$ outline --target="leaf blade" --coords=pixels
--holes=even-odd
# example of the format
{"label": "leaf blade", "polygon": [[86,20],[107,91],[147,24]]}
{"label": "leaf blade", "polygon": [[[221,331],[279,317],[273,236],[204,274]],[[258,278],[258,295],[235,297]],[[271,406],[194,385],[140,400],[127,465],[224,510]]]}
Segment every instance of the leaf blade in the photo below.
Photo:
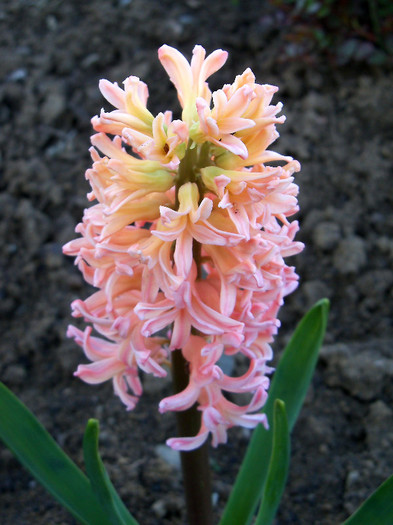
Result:
{"label": "leaf blade", "polygon": [[273,424],[273,439],[272,452],[270,461],[262,500],[256,520],[255,525],[270,525],[274,518],[284,490],[288,474],[290,458],[290,439],[288,423],[284,401],[276,399],[274,403]]}
{"label": "leaf blade", "polygon": [[19,461],[79,522],[88,525],[108,525],[109,521],[103,520],[102,509],[92,491],[89,481],[83,473],[62,450],[33,414],[28,409],[4,384],[0,382],[0,437],[8,448],[12,451]]}
{"label": "leaf blade", "polygon": [[138,525],[138,522],[131,516],[111,482],[104,465],[99,454],[98,447],[99,428],[98,421],[94,419],[91,419],[87,422],[83,443],[84,458],[87,472],[94,492],[107,513],[109,521],[113,525]]}

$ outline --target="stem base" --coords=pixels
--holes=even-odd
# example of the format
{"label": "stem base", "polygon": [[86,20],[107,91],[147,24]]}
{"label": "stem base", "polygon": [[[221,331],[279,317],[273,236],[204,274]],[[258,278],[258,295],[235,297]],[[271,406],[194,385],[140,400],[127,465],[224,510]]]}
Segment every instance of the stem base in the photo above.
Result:
{"label": "stem base", "polygon": [[[185,495],[188,517],[188,523],[191,525],[212,525],[211,484],[208,451],[208,443],[206,443],[194,451],[181,452],[181,460]],[[201,422],[201,416],[195,405],[188,410],[176,413],[177,419],[177,423],[179,435],[184,436],[192,436],[198,433]],[[188,363],[183,356],[181,350],[176,350],[172,352],[172,369],[174,389],[176,393],[181,392],[187,386],[189,379]]]}

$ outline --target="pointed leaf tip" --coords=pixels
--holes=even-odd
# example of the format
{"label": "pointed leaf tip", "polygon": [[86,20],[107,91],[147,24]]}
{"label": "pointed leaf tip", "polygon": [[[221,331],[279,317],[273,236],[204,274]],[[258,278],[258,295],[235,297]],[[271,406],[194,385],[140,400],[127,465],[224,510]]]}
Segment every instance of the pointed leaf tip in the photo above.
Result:
{"label": "pointed leaf tip", "polygon": [[89,419],[85,431],[83,445],[84,456],[87,473],[93,490],[105,511],[110,523],[114,525],[139,525],[133,517],[128,511],[110,480],[100,456],[98,448],[99,434],[99,422],[95,419]]}

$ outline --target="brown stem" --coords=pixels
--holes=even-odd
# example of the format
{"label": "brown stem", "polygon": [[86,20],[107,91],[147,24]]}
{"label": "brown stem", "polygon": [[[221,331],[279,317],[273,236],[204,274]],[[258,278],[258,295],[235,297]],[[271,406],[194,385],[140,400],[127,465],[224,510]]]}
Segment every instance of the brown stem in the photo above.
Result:
{"label": "brown stem", "polygon": [[[189,525],[212,525],[211,485],[208,452],[208,443],[206,443],[196,450],[185,452],[181,452],[181,458],[184,486]],[[193,436],[197,434],[199,430],[201,422],[201,416],[195,405],[186,411],[177,412],[177,423],[179,435],[184,436]],[[176,393],[182,391],[187,385],[189,381],[189,375],[188,364],[182,354],[181,350],[176,350],[172,352],[172,371],[174,388]]]}
{"label": "brown stem", "polygon": [[197,279],[201,279],[202,275],[201,258],[201,253],[202,245],[194,239],[193,242],[193,258],[196,264],[197,270]]}

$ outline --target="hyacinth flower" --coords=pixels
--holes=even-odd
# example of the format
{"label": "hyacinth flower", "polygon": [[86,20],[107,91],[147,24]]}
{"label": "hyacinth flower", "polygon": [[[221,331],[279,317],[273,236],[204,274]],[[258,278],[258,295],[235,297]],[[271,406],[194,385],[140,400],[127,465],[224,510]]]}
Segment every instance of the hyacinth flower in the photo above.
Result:
{"label": "hyacinth flower", "polygon": [[[141,373],[163,378],[171,365],[176,393],[159,401],[159,412],[179,412],[179,431],[185,435],[168,439],[167,444],[176,450],[187,451],[198,449],[210,438],[213,446],[227,442],[227,430],[234,426],[253,428],[260,424],[268,428],[267,416],[261,412],[268,394],[272,340],[280,324],[277,315],[285,297],[297,287],[297,275],[284,259],[301,251],[304,245],[294,240],[299,225],[288,220],[298,209],[293,174],[301,168],[297,161],[268,149],[278,136],[276,125],[284,122],[281,104],[270,104],[277,87],[257,84],[251,70],[247,69],[231,83],[212,93],[206,80],[226,63],[227,53],[219,49],[207,56],[202,46],[195,46],[191,63],[175,48],[164,45],[159,49],[158,57],[176,89],[182,109],[181,119],[174,120],[170,111],[154,116],[147,108],[148,88],[139,78],[131,76],[124,81],[124,89],[106,80],[100,82],[101,93],[115,109],[94,117],[91,156],[94,163],[85,175],[92,189],[88,199],[97,203],[86,210],[82,222],[75,230],[82,236],[64,246],[64,253],[73,256],[86,281],[99,289],[87,299],[73,301],[73,317],[82,317],[88,324],[84,331],[72,326],[67,331],[83,349],[90,363],[79,366],[75,375],[87,383],[95,384],[112,380],[115,393],[129,410],[134,408],[144,388]],[[243,355],[249,367],[241,377],[231,377],[220,366],[224,355]],[[192,425],[182,424],[181,413],[193,413]],[[248,403],[236,404],[234,394],[248,394]]]}

